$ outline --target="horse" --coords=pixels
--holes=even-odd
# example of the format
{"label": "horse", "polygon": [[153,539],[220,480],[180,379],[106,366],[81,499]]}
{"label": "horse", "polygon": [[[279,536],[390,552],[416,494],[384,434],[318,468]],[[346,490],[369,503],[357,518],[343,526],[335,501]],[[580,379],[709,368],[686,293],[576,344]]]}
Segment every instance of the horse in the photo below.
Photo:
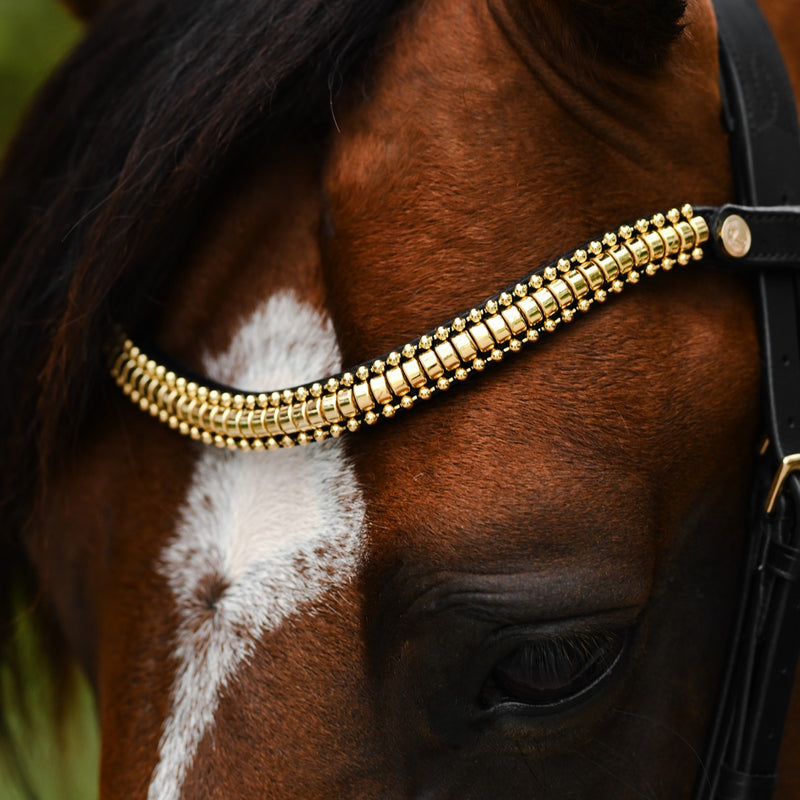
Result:
{"label": "horse", "polygon": [[[591,313],[570,315],[514,357],[493,347],[468,383],[444,380],[430,401],[324,435],[247,448],[222,436],[209,447],[187,422],[179,432],[131,404],[107,373],[122,328],[132,371],[162,352],[161,372],[250,391],[308,385],[398,347],[591,236],[622,237],[614,226],[650,213],[657,228],[686,202],[720,205],[733,195],[727,136],[722,125],[716,21],[710,0],[491,0],[356,3],[351,0],[72,1],[89,21],[87,35],[36,99],[5,159],[0,198],[2,282],[3,618],[35,597],[56,665],[78,660],[96,692],[102,739],[101,798],[687,798],[705,770],[703,755],[736,607],[754,460],[760,441],[760,360],[752,280],[688,259],[591,295]],[[795,86],[800,90],[800,15],[790,0],[763,0]],[[793,701],[780,763],[780,799],[800,797],[800,705]]]}

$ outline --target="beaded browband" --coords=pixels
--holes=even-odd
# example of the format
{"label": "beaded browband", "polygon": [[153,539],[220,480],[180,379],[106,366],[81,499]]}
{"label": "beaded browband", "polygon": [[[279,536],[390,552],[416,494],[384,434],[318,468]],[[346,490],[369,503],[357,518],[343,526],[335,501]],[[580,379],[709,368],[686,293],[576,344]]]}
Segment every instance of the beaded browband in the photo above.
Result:
{"label": "beaded browband", "polygon": [[293,446],[357,431],[362,423],[373,424],[382,416],[392,418],[399,409],[407,409],[477,372],[554,330],[562,322],[571,322],[576,310],[587,313],[594,303],[603,303],[608,295],[657,272],[703,258],[702,244],[709,239],[708,223],[688,205],[621,228],[532,273],[476,307],[385,356],[364,363],[348,371],[303,386],[259,393],[218,386],[213,388],[179,375],[158,363],[126,337],[114,352],[112,374],[125,394],[142,409],[190,438],[232,450],[259,450]]}

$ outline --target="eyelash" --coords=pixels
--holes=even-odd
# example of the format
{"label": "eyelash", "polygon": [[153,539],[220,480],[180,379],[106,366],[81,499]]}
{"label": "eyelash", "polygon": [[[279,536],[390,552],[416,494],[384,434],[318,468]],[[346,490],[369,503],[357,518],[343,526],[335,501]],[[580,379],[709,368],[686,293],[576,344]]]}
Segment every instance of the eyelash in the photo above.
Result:
{"label": "eyelash", "polygon": [[627,632],[617,630],[531,639],[522,642],[495,663],[481,691],[480,704],[488,709],[509,704],[525,707],[538,713],[556,713],[589,694],[603,683],[613,670],[620,658],[627,642]]}

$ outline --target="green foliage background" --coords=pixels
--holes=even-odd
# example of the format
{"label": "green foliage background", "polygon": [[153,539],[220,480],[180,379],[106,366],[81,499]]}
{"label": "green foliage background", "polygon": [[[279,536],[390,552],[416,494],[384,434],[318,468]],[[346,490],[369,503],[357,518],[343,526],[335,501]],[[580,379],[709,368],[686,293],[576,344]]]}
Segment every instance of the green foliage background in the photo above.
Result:
{"label": "green foliage background", "polygon": [[[0,722],[1,730],[14,742],[11,748],[0,748],[0,799],[5,800],[90,800],[96,799],[99,743],[93,700],[85,680],[79,675],[75,694],[62,729],[55,728],[52,714],[54,689],[49,682],[27,620],[27,612],[22,609],[18,620],[16,642],[23,656],[23,688],[12,682],[9,672],[0,666],[0,693],[26,700],[32,712],[27,718],[12,709]],[[0,0],[0,151],[5,147],[31,95],[80,35],[79,25],[53,0]]]}

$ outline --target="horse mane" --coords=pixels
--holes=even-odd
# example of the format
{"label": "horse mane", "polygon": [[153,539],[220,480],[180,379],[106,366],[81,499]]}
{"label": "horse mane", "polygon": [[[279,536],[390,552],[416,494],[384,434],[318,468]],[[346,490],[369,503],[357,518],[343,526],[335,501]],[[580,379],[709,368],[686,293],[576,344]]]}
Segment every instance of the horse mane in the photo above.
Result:
{"label": "horse mane", "polygon": [[362,3],[357,0],[135,0],[114,3],[98,14],[85,39],[48,82],[30,109],[5,157],[0,182],[0,342],[0,371],[5,389],[0,397],[0,445],[4,463],[0,492],[0,663],[12,659],[13,611],[21,596],[30,597],[36,581],[23,546],[33,513],[56,463],[67,463],[88,414],[102,402],[106,363],[101,344],[109,340],[115,324],[129,325],[153,312],[160,285],[168,278],[213,197],[237,164],[290,140],[318,137],[329,127],[334,96],[347,77],[366,56],[378,30],[400,3],[396,0]]}

